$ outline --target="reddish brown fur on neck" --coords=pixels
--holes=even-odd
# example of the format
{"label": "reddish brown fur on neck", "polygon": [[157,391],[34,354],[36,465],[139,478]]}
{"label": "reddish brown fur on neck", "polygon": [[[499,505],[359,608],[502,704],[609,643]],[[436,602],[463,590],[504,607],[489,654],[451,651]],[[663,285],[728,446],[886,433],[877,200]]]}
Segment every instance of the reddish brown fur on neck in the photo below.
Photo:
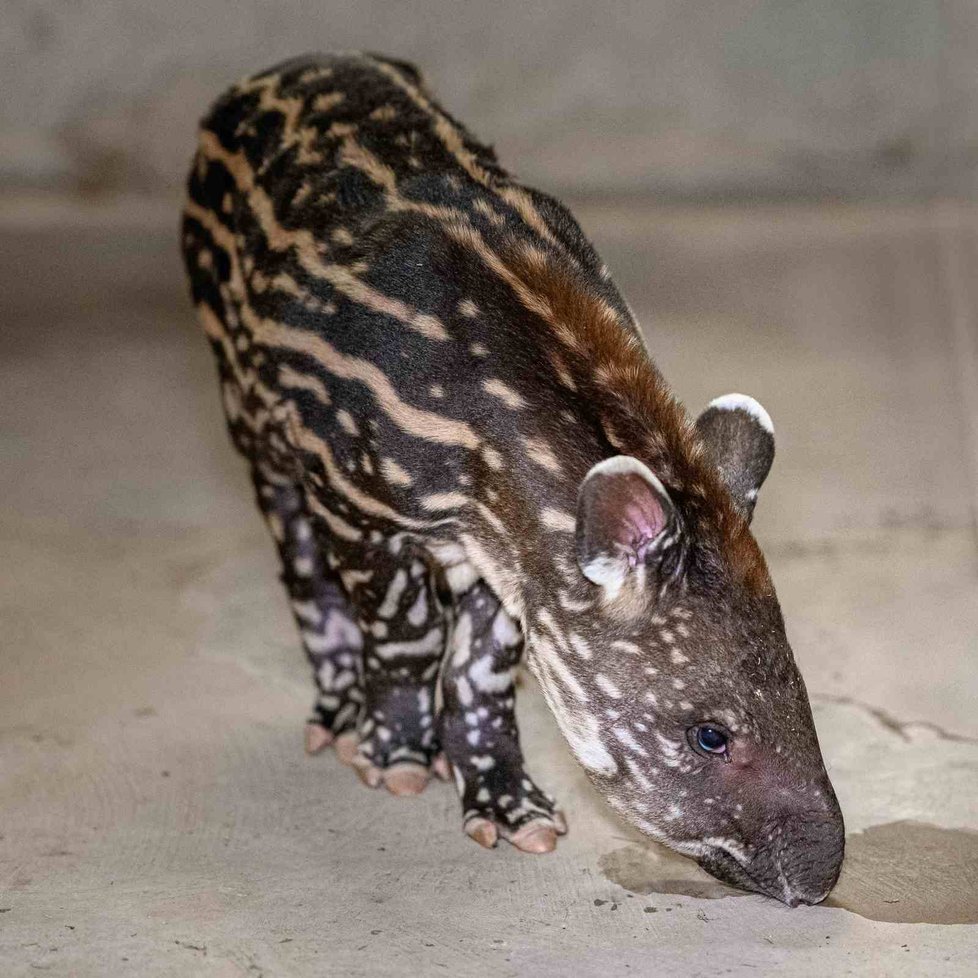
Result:
{"label": "reddish brown fur on neck", "polygon": [[593,395],[608,440],[618,451],[638,457],[654,470],[701,537],[710,537],[715,541],[733,577],[758,596],[774,591],[765,561],[746,523],[702,451],[689,416],[667,386],[630,325],[624,324],[609,304],[585,286],[571,264],[544,251],[521,243],[505,256],[509,270],[533,297],[532,310],[543,316],[563,345],[562,356],[576,384]]}

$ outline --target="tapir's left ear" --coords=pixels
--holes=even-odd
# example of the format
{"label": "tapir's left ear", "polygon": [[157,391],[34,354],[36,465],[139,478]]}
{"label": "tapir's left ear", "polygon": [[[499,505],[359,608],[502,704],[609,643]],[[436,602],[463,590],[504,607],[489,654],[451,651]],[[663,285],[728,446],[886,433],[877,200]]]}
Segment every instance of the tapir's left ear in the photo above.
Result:
{"label": "tapir's left ear", "polygon": [[584,479],[579,490],[576,527],[576,547],[579,566],[589,580],[604,587],[608,598],[614,598],[631,577],[640,588],[648,571],[661,568],[669,575],[678,564],[675,544],[679,541],[680,528],[676,511],[666,489],[648,467],[632,456],[615,456],[593,466]]}
{"label": "tapir's left ear", "polygon": [[759,490],[770,470],[775,454],[774,431],[770,416],[758,402],[749,396],[740,394],[728,394],[712,401],[696,421],[697,432],[717,468],[735,503],[747,520],[751,519]]}

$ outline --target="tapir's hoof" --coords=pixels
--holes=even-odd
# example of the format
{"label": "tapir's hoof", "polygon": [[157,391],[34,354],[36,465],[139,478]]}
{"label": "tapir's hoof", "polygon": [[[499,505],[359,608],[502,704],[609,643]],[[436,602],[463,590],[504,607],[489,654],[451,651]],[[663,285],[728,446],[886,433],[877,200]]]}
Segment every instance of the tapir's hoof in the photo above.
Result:
{"label": "tapir's hoof", "polygon": [[342,734],[335,739],[335,749],[337,757],[341,763],[348,765],[353,765],[358,755],[358,738],[356,734],[351,732]]}
{"label": "tapir's hoof", "polygon": [[498,840],[498,832],[495,824],[490,820],[481,818],[477,818],[469,821],[465,826],[465,831],[468,836],[485,848],[494,848]]}
{"label": "tapir's hoof", "polygon": [[390,793],[397,796],[404,796],[417,795],[423,792],[429,780],[429,771],[419,764],[403,763],[391,767],[383,771],[383,781]]}
{"label": "tapir's hoof", "polygon": [[558,836],[567,833],[566,821],[561,813],[555,813],[553,818],[539,818],[526,823],[515,831],[500,830],[498,824],[489,818],[481,817],[472,818],[464,825],[464,830],[468,836],[485,848],[495,848],[500,837],[507,841],[520,851],[530,854],[542,854],[554,851],[557,845]]}
{"label": "tapir's hoof", "polygon": [[446,757],[443,753],[439,753],[432,763],[432,771],[441,781],[447,781],[451,779],[451,770],[450,765]]}
{"label": "tapir's hoof", "polygon": [[312,755],[318,754],[333,742],[335,736],[325,727],[318,723],[311,722],[306,724],[304,740],[305,750],[307,754]]}
{"label": "tapir's hoof", "polygon": [[541,854],[553,851],[557,845],[557,829],[547,822],[533,821],[526,824],[508,838],[509,842],[521,851],[533,854]]}

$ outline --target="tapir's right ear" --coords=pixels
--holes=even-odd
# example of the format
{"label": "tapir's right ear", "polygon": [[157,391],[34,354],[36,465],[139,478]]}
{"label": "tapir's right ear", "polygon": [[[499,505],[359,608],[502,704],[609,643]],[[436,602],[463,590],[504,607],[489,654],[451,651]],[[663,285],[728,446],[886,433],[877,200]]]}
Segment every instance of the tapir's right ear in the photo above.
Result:
{"label": "tapir's right ear", "polygon": [[585,577],[604,588],[607,598],[614,598],[631,576],[640,587],[649,568],[662,565],[670,573],[674,570],[678,556],[674,549],[679,537],[679,519],[667,491],[657,477],[638,459],[628,456],[617,456],[598,463],[588,472],[579,489],[576,528],[576,547],[579,566]]}
{"label": "tapir's right ear", "polygon": [[696,420],[697,433],[708,452],[736,505],[747,521],[751,519],[759,490],[771,468],[775,452],[774,431],[770,416],[756,400],[746,395],[729,394],[713,400]]}

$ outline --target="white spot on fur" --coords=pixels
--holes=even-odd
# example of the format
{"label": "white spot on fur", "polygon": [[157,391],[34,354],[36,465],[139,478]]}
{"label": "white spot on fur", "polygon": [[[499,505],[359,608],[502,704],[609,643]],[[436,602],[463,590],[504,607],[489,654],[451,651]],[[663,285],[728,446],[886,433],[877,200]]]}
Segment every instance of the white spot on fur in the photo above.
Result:
{"label": "white spot on fur", "polygon": [[[482,451],[482,455],[488,466],[497,472],[503,468],[503,459],[499,452],[489,446],[483,446]],[[491,495],[487,492],[487,496]]]}
{"label": "white spot on fur", "polygon": [[336,414],[337,421],[342,429],[351,436],[356,436],[360,434],[359,429],[355,421],[350,413],[344,409],[339,409]]}
{"label": "white spot on fur", "polygon": [[621,697],[621,692],[615,683],[602,673],[597,673],[594,677],[595,682],[598,687],[609,696],[616,699]]}
{"label": "white spot on fur", "polygon": [[576,632],[570,632],[567,637],[568,642],[573,651],[581,658],[589,661],[592,657],[592,652],[590,647],[586,641]]}
{"label": "white spot on fur", "polygon": [[407,613],[407,619],[410,624],[415,627],[419,627],[425,622],[428,612],[428,607],[426,591],[423,587],[419,589],[416,599]]}
{"label": "white spot on fur", "polygon": [[520,410],[527,406],[526,400],[518,393],[498,378],[489,378],[483,382],[482,386],[485,392],[501,400],[505,406],[512,410]]}
{"label": "white spot on fur", "polygon": [[617,726],[612,729],[612,733],[621,744],[633,752],[643,757],[648,757],[647,752],[634,738],[629,730],[625,727]]}
{"label": "white spot on fur", "polygon": [[456,595],[465,593],[474,585],[479,578],[479,573],[471,563],[465,562],[445,568],[445,577],[451,591]]}
{"label": "white spot on fur", "polygon": [[541,523],[548,529],[558,532],[574,533],[576,529],[576,521],[574,516],[567,512],[553,507],[545,507],[540,514]]}
{"label": "white spot on fur", "polygon": [[492,625],[492,636],[496,643],[503,648],[511,648],[517,645],[522,639],[522,634],[518,626],[504,609],[500,608],[494,617]]}
{"label": "white spot on fur", "polygon": [[485,694],[500,694],[506,692],[512,685],[512,674],[509,670],[498,673],[492,670],[492,658],[485,656],[476,660],[474,664],[468,669],[468,675],[475,687]]}
{"label": "white spot on fur", "polygon": [[460,703],[465,707],[470,706],[474,698],[471,686],[465,677],[461,676],[456,679],[455,684]]}
{"label": "white spot on fur", "polygon": [[468,662],[471,652],[472,625],[471,616],[466,612],[461,614],[453,630],[452,641],[453,652],[452,663],[453,667],[460,668]]}
{"label": "white spot on fur", "polygon": [[624,652],[631,655],[642,655],[643,651],[640,646],[632,642],[624,640],[616,640],[611,643],[611,648],[616,651]]}
{"label": "white spot on fur", "polygon": [[402,486],[409,486],[413,484],[413,479],[409,473],[392,458],[383,458],[380,463],[380,469],[382,474],[387,481],[395,485]]}
{"label": "white spot on fur", "polygon": [[382,659],[387,660],[402,657],[425,657],[434,655],[442,650],[443,636],[440,629],[434,629],[418,640],[384,643],[377,643],[375,647],[377,655]]}
{"label": "white spot on fur", "polygon": [[399,568],[389,586],[382,604],[378,609],[377,613],[380,618],[387,619],[391,618],[395,613],[408,582],[407,574],[403,568]]}
{"label": "white spot on fur", "polygon": [[680,742],[671,740],[660,733],[656,730],[655,734],[660,746],[660,750],[665,764],[670,767],[678,767],[680,763],[679,758],[683,750],[683,746]]}
{"label": "white spot on fur", "polygon": [[527,450],[528,458],[533,462],[553,473],[558,474],[562,471],[560,464],[549,445],[540,438],[524,437],[522,440]]}

